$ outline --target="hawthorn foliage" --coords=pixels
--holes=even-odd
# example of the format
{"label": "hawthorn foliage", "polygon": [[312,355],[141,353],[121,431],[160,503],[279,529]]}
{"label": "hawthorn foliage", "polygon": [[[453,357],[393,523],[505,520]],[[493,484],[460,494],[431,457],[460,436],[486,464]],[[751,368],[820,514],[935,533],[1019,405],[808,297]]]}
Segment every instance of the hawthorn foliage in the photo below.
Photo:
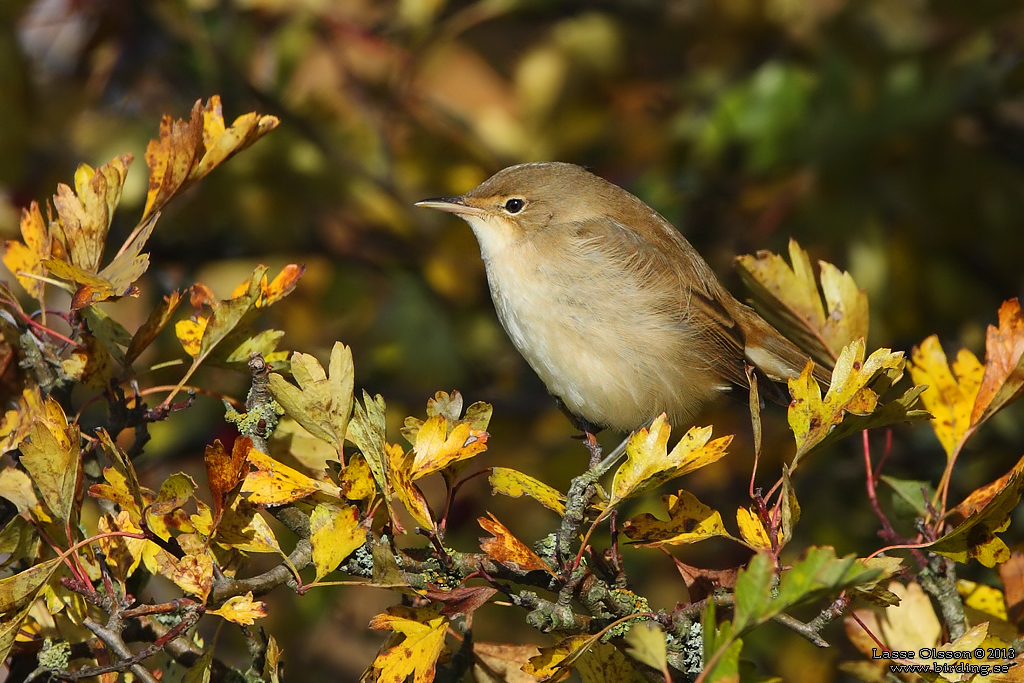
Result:
{"label": "hawthorn foliage", "polygon": [[[321,585],[373,586],[394,592],[395,604],[367,625],[391,633],[363,677],[384,682],[558,680],[573,669],[587,682],[646,680],[754,681],[739,662],[750,631],[776,621],[824,648],[826,625],[842,618],[847,636],[866,657],[843,668],[866,681],[883,680],[890,672],[873,653],[927,649],[995,652],[985,663],[1012,666],[984,680],[1017,680],[1024,560],[1000,539],[1024,490],[1024,461],[955,504],[948,491],[965,444],[990,418],[1024,391],[1024,316],[1016,299],[1004,302],[988,332],[984,362],[965,349],[950,363],[935,336],[924,340],[909,353],[867,348],[868,300],[849,275],[822,261],[817,278],[805,250],[791,241],[788,259],[766,252],[740,258],[737,265],[765,314],[818,361],[834,369],[826,387],[808,369],[790,383],[789,428],[793,455],[768,487],[756,487],[762,430],[755,377],[750,400],[754,453],[747,506],[717,511],[683,487],[685,475],[728,455],[733,437],[695,426],[673,440],[663,415],[635,433],[562,492],[525,472],[499,465],[485,469],[493,493],[543,505],[559,519],[542,542],[529,547],[492,514],[479,513],[484,536],[476,547],[448,546],[445,532],[470,461],[488,448],[491,405],[465,402],[460,392],[437,392],[421,417],[406,417],[399,442],[386,430],[386,398],[355,391],[352,351],[337,342],[325,367],[312,355],[278,350],[282,332],[257,328],[259,314],[298,287],[303,268],[293,264],[272,275],[261,265],[223,301],[202,283],[164,297],[137,330],[127,330],[96,304],[139,293],[136,283],[150,265],[145,248],[165,203],[278,125],[277,118],[250,113],[226,125],[217,96],[195,105],[186,121],[165,116],[146,153],[150,187],[139,224],[106,264],[107,234],[132,157],[123,155],[96,169],[83,165],[44,208],[33,202],[22,214],[22,241],[8,241],[3,260],[19,281],[0,285],[0,361],[21,392],[0,425],[0,494],[15,512],[0,532],[0,652],[12,670],[71,680],[90,677],[159,680],[158,652],[186,666],[188,682],[224,678],[230,670],[194,628],[201,619],[219,619],[243,629],[251,644],[250,680],[279,681],[284,655],[272,635],[252,626],[267,613],[261,597],[273,590],[307,591]],[[831,441],[862,434],[866,500],[877,514],[881,545],[867,557],[842,556],[826,545],[791,548],[801,516],[799,466]],[[224,413],[241,435],[228,446],[216,440],[205,449],[208,488],[181,472],[146,486],[133,465],[148,446],[148,425],[191,407],[195,371],[206,364],[248,371],[252,390]],[[695,543],[716,536],[749,548],[746,563],[723,571],[690,566],[678,560],[680,601],[673,610],[656,610],[634,590],[621,557]],[[871,453],[867,432],[927,419],[935,433],[946,465],[938,482],[906,481],[884,475],[886,454]],[[488,602],[502,606],[552,638],[548,647],[476,641],[472,629],[474,612]],[[148,386],[138,359],[165,332],[180,341],[183,371],[176,387]],[[915,535],[901,536],[877,502],[883,485],[916,510]],[[623,502],[672,483],[661,513],[618,519]],[[1001,588],[957,580],[957,566],[974,561],[998,569]],[[136,597],[156,574],[173,582],[179,594],[163,602],[140,602]],[[442,477],[448,493],[442,510],[430,507],[419,485],[426,477]],[[87,427],[79,423],[82,406],[105,402],[105,424]],[[71,294],[67,311],[47,308],[47,291],[55,286]],[[250,570],[253,553],[280,558],[268,571]],[[270,456],[284,440],[301,470]],[[285,525],[299,540],[283,545],[267,516]],[[99,503],[100,517],[87,520],[81,514],[87,498]],[[793,607],[819,609],[809,622],[793,617]],[[590,542],[609,533],[612,547],[600,552]],[[408,542],[413,534],[429,538],[427,548]],[[949,680],[975,680],[980,674],[956,674]],[[175,315],[187,299],[191,315]]]}

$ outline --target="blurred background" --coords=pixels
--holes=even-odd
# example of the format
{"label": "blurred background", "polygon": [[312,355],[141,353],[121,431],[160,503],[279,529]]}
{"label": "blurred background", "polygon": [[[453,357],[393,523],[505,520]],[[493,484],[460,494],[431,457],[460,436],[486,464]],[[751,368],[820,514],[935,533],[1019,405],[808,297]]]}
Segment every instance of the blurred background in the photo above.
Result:
{"label": "blurred background", "polygon": [[[386,397],[395,434],[405,414],[422,416],[426,399],[442,389],[495,404],[489,447],[477,466],[512,465],[561,488],[586,465],[586,454],[541,384],[511,346],[494,314],[475,240],[463,221],[411,206],[419,198],[463,193],[505,165],[532,160],[570,160],[622,185],[664,214],[696,246],[737,296],[745,298],[732,269],[733,256],[766,248],[782,253],[793,236],[812,254],[850,270],[871,301],[871,347],[909,348],[937,332],[951,355],[962,345],[983,355],[985,326],[994,322],[1000,301],[1024,294],[1024,8],[1011,0],[574,0],[153,0],[6,0],[0,4],[0,236],[16,238],[20,207],[48,198],[82,161],[97,166],[126,151],[136,154],[109,244],[120,244],[140,215],[146,192],[144,149],[164,113],[185,118],[194,100],[221,94],[227,120],[251,110],[280,116],[282,126],[168,206],[149,245],[153,266],[141,284],[142,297],[107,307],[133,331],[162,294],[200,280],[224,297],[260,263],[305,263],[307,271],[295,294],[266,313],[265,323],[287,331],[283,346],[326,357],[335,339],[353,346],[358,386]],[[351,588],[302,597],[273,594],[267,628],[283,641],[291,671],[309,672],[309,680],[352,680],[371,660],[379,639],[364,624],[396,596]],[[859,439],[810,459],[794,482],[805,514],[799,544],[834,544],[840,552],[869,552],[880,545],[865,494]],[[700,421],[737,437],[731,456],[682,483],[732,523],[728,506],[743,504],[751,463],[746,397],[717,403]],[[201,398],[195,407],[157,426],[143,464],[153,482],[180,468],[200,474],[202,447],[215,438],[228,438],[217,401]],[[779,628],[767,627],[744,651],[762,667],[792,681],[837,681],[844,639],[838,627],[825,634],[837,647],[824,654]],[[994,420],[962,458],[951,501],[1005,472],[1024,451],[1022,412],[1018,407]],[[474,520],[488,508],[529,542],[554,528],[555,516],[530,502],[491,499],[484,476],[468,488],[452,528],[452,544],[469,550],[480,531]],[[929,428],[898,429],[887,473],[936,482],[945,459]],[[627,551],[630,570],[655,607],[670,609],[683,598],[672,562],[656,551]],[[476,616],[477,639],[548,641],[521,625],[523,615],[488,606]],[[758,482],[769,488],[792,449],[781,409],[767,408],[766,457]],[[722,569],[746,560],[743,552],[722,541],[676,551],[685,562]],[[246,377],[207,371],[195,383],[243,398]],[[146,385],[177,383],[183,368],[168,368],[143,377]],[[149,362],[184,357],[172,335]],[[630,512],[658,509],[655,495]]]}

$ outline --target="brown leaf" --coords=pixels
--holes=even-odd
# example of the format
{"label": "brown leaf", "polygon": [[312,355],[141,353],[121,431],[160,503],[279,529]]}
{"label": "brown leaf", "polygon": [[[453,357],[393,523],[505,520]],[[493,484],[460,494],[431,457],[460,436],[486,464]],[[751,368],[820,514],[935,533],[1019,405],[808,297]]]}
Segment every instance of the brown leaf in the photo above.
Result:
{"label": "brown leaf", "polygon": [[189,121],[175,120],[169,115],[164,115],[161,121],[158,139],[150,140],[146,150],[145,157],[150,170],[149,185],[143,219],[147,218],[159,211],[182,186],[194,166],[202,141],[202,111],[201,100],[197,100],[191,110]]}
{"label": "brown leaf", "polygon": [[528,663],[530,659],[541,654],[536,645],[517,645],[501,643],[473,642],[474,661],[473,670],[473,683],[538,683],[541,678],[522,671],[522,667]]}
{"label": "brown leaf", "polygon": [[248,437],[241,436],[235,439],[231,453],[228,454],[222,443],[218,440],[206,447],[204,456],[210,489],[213,499],[215,525],[222,515],[223,509],[227,506],[229,494],[241,482],[248,454],[253,448],[252,440]]}
{"label": "brown leaf", "polygon": [[448,591],[432,590],[424,590],[422,595],[435,603],[442,604],[440,613],[451,619],[464,615],[469,615],[486,603],[498,590],[485,586],[478,586],[472,587],[462,586]]}
{"label": "brown leaf", "polygon": [[1005,599],[1009,621],[1015,624],[1019,622],[1024,613],[1024,553],[1015,550],[1006,562],[999,565],[998,570],[1005,594]]}

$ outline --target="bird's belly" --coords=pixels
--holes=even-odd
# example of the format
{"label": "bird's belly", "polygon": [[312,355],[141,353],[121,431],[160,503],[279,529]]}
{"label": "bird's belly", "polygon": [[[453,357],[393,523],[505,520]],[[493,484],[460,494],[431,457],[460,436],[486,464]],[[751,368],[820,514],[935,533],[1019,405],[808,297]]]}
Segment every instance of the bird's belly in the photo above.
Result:
{"label": "bird's belly", "polygon": [[[578,278],[568,286],[553,287],[545,277],[496,277],[489,263],[488,273],[497,313],[511,340],[553,395],[558,396],[570,411],[592,423],[624,432],[636,428],[665,411],[675,422],[686,421],[710,397],[697,394],[691,387],[707,385],[692,375],[701,373],[700,362],[686,348],[686,331],[677,317],[666,312],[664,302],[653,301],[649,292],[629,291],[630,282],[612,283],[606,278]],[[680,368],[688,368],[689,376],[681,376]],[[623,307],[622,301],[633,302]]]}

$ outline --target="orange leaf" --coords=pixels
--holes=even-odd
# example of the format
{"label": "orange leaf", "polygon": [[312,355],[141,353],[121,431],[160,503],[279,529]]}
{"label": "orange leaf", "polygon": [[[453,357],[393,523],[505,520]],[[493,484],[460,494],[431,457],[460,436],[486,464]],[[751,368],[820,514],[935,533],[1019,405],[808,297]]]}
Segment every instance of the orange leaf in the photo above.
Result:
{"label": "orange leaf", "polygon": [[175,121],[170,115],[164,115],[160,123],[159,138],[150,141],[146,150],[145,157],[150,170],[149,185],[143,219],[147,218],[163,207],[180,188],[187,178],[193,167],[202,142],[202,114],[201,99],[192,106],[189,121],[179,120]]}
{"label": "orange leaf", "polygon": [[1003,303],[999,310],[999,326],[988,326],[986,338],[986,360],[984,373],[971,416],[972,426],[981,423],[1024,392],[1024,317],[1018,300],[1014,298]]}
{"label": "orange leaf", "polygon": [[510,531],[489,513],[490,519],[483,517],[478,518],[478,523],[494,537],[481,539],[480,548],[495,561],[520,571],[544,570],[554,575],[550,567],[535,553],[527,546],[512,535]]}
{"label": "orange leaf", "polygon": [[241,480],[248,454],[253,448],[252,439],[240,436],[234,440],[232,451],[229,455],[222,444],[218,439],[211,445],[206,447],[204,456],[208,477],[209,485],[213,500],[214,517],[218,521],[228,500],[228,493],[236,487]]}

